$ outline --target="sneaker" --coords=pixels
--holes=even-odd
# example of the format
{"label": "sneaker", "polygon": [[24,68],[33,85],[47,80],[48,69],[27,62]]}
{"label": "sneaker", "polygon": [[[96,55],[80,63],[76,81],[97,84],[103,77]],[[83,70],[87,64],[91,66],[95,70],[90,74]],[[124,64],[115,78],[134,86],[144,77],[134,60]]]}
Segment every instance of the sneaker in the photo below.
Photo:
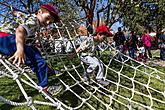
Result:
{"label": "sneaker", "polygon": [[94,82],[91,81],[90,74],[84,73],[83,81],[87,83],[88,84],[92,84]]}
{"label": "sneaker", "polygon": [[90,81],[90,79],[88,77],[84,76],[83,79],[84,82]]}
{"label": "sneaker", "polygon": [[65,69],[61,69],[58,71],[59,70],[54,70],[54,73],[56,77],[58,77],[62,75],[65,71]]}
{"label": "sneaker", "polygon": [[109,82],[105,81],[101,79],[97,80],[98,83],[105,86],[109,85]]}
{"label": "sneaker", "polygon": [[62,86],[61,85],[57,86],[58,85],[54,86],[50,86],[43,89],[43,91],[53,96],[57,95],[62,89]]}
{"label": "sneaker", "polygon": [[84,81],[85,82],[90,81],[90,77],[88,73],[84,72],[83,82]]}
{"label": "sneaker", "polygon": [[83,81],[88,84],[93,84],[93,82],[89,79],[91,78],[85,77],[84,76]]}

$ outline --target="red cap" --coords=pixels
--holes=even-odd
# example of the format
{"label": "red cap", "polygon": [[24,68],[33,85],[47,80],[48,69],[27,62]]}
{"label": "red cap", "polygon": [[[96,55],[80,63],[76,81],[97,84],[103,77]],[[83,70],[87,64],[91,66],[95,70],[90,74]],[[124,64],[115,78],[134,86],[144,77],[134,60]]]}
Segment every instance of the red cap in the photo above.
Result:
{"label": "red cap", "polygon": [[95,34],[102,33],[107,33],[109,37],[110,36],[114,35],[110,32],[108,27],[104,25],[97,27],[95,32],[97,33]]}
{"label": "red cap", "polygon": [[58,15],[59,11],[57,8],[50,4],[45,4],[47,5],[43,5],[39,8],[43,8],[49,11],[52,17],[53,16],[55,19],[55,21],[60,21],[60,19]]}

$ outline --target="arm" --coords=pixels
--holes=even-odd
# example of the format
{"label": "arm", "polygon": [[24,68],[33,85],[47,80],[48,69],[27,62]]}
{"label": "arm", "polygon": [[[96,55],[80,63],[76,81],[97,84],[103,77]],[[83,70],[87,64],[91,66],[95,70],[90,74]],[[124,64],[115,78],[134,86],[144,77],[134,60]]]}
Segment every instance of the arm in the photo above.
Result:
{"label": "arm", "polygon": [[77,54],[78,53],[82,52],[81,51],[81,48],[79,47],[77,48],[76,48],[74,52],[68,55],[70,56],[67,56],[71,59],[75,57]]}
{"label": "arm", "polygon": [[76,53],[80,53],[80,52],[85,50],[90,47],[88,46],[90,45],[88,41],[88,39],[87,39],[82,42],[81,43],[79,47],[77,48],[76,49]]}
{"label": "arm", "polygon": [[79,46],[76,50],[76,53],[80,53],[81,52],[81,48]]}
{"label": "arm", "polygon": [[86,50],[88,45],[85,43],[87,43],[86,39],[85,41],[81,43],[79,47],[74,50],[76,51],[69,56],[71,58],[75,57],[76,54],[81,52],[85,50],[85,48]]}
{"label": "arm", "polygon": [[24,46],[25,41],[26,31],[22,26],[19,26],[16,30],[16,47],[17,49],[13,56],[9,58],[9,60],[13,60],[13,64],[17,64],[19,67],[22,62],[24,65],[25,61]]}

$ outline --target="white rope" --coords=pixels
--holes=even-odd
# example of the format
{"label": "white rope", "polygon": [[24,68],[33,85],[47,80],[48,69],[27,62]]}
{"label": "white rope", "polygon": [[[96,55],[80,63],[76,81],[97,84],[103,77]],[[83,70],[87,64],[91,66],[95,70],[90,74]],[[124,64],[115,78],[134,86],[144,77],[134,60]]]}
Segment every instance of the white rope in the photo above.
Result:
{"label": "white rope", "polygon": [[[72,97],[70,97],[73,102],[74,99],[74,104],[71,103],[67,97],[63,97],[67,99],[65,100],[59,97],[53,97],[41,90],[44,88],[39,87],[32,79],[29,75],[29,70],[25,68],[26,69],[19,68],[11,64],[6,60],[0,57],[0,67],[5,69],[2,73],[3,75],[11,78],[16,81],[19,87],[27,102],[23,103],[18,103],[16,104],[21,106],[24,105],[30,106],[34,110],[35,110],[34,103],[37,104],[52,106],[58,109],[63,110],[67,109],[71,110],[88,109],[94,110],[101,109],[105,110],[120,109],[127,109],[131,110],[140,108],[153,110],[154,109],[161,109],[165,103],[165,92],[164,88],[165,86],[165,82],[164,73],[157,70],[157,69],[150,67],[127,56],[114,49],[111,45],[107,44],[105,48],[101,49],[101,55],[97,58],[104,64],[105,70],[105,81],[107,81],[111,84],[105,87],[97,82],[91,78],[91,84],[83,81],[82,77],[86,67],[80,60],[78,53],[75,58],[71,59],[67,58],[68,53],[64,54],[59,53],[55,53],[54,50],[49,52],[47,47],[42,46],[42,50],[44,50],[44,54],[49,62],[60,62],[62,67],[65,69],[65,74],[58,78],[54,78],[51,80],[57,79],[64,88],[64,90],[57,95],[61,96],[61,97],[67,93],[70,93]],[[77,21],[67,23],[71,26],[69,28],[65,23],[61,21],[62,27],[55,25],[55,29],[58,33],[58,37],[63,37],[63,32],[65,31],[69,41],[73,41],[74,39],[70,31],[69,32],[70,28],[74,28],[73,34],[77,35],[75,29],[74,23],[80,24],[75,22]],[[23,83],[37,90],[47,98],[48,102],[36,100],[29,96],[26,92],[22,85]],[[13,103],[9,100],[5,101],[5,98],[1,97],[0,96],[0,100],[3,102],[11,105],[16,103]],[[57,41],[52,35],[49,42],[52,45]],[[50,49],[54,49],[53,45]],[[20,76],[25,76],[25,79]],[[74,49],[76,48],[73,43]],[[157,84],[160,86],[158,88]],[[42,42],[42,39],[39,40]],[[121,60],[117,58],[121,58]]]}
{"label": "white rope", "polygon": [[1,96],[0,97],[0,101],[1,101],[7,104],[15,106],[23,106],[28,105],[28,102],[20,103],[11,101]]}

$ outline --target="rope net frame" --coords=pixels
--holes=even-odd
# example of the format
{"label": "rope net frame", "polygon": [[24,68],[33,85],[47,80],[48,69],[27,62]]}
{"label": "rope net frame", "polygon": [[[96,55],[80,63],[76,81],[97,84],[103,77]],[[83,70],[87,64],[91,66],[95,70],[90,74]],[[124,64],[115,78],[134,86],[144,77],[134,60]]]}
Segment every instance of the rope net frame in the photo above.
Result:
{"label": "rope net frame", "polygon": [[[80,24],[76,21],[70,22],[69,21],[63,22],[61,20],[61,23],[53,25],[53,30],[58,34],[50,34],[46,37],[42,38],[37,36],[40,34],[36,34],[36,39],[29,39],[28,42],[32,43],[37,45],[42,52],[43,55],[47,61],[54,69],[61,68],[65,68],[65,72],[62,76],[58,77],[50,76],[50,84],[59,83],[63,86],[63,91],[53,97],[47,94],[36,84],[36,80],[35,75],[28,67],[17,67],[9,62],[5,57],[1,56],[0,61],[1,86],[6,86],[7,82],[4,83],[4,80],[13,80],[14,86],[19,86],[11,89],[16,89],[20,90],[21,95],[21,99],[14,101],[11,99],[7,99],[5,92],[0,92],[0,101],[4,103],[16,106],[27,106],[34,110],[38,108],[34,106],[37,104],[52,106],[58,109],[63,110],[92,110],[96,110],[100,109],[105,110],[110,110],[127,109],[132,110],[134,109],[143,110],[147,109],[152,110],[159,110],[165,108],[165,74],[161,72],[154,68],[148,66],[143,63],[135,61],[129,57],[124,55],[111,46],[112,45],[107,44],[100,48],[99,54],[96,54],[96,56],[104,65],[105,71],[105,75],[104,80],[108,81],[110,84],[106,86],[101,85],[95,81],[95,73],[91,74],[91,83],[84,82],[82,77],[83,73],[86,69],[86,65],[81,62],[78,55],[72,59],[68,57],[72,52],[68,49],[67,51],[68,44],[71,49],[75,49],[75,36],[77,36],[76,30],[76,26]],[[40,94],[32,91],[39,91],[46,99],[40,97],[40,99],[34,97],[34,94]],[[9,91],[10,94],[15,94],[11,91]],[[62,51],[63,46],[66,48]]]}

